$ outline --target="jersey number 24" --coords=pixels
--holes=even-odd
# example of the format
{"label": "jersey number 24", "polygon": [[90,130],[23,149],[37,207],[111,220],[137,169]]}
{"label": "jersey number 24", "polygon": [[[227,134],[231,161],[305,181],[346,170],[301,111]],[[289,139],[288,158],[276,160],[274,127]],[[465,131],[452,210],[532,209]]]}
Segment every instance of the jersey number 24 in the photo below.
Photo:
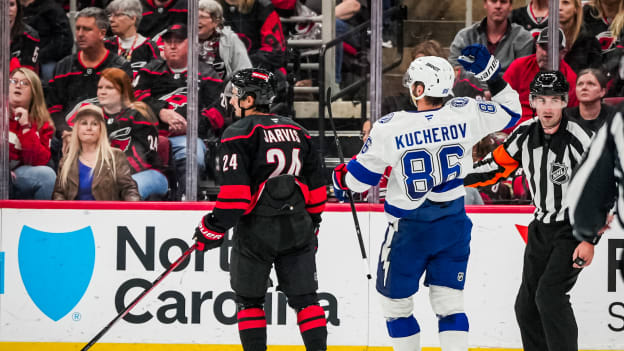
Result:
{"label": "jersey number 24", "polygon": [[461,163],[460,161],[464,154],[464,149],[459,145],[448,145],[440,148],[434,157],[429,150],[424,149],[410,150],[403,155],[402,160],[403,172],[407,194],[413,201],[419,199],[436,186],[459,177],[461,173]]}

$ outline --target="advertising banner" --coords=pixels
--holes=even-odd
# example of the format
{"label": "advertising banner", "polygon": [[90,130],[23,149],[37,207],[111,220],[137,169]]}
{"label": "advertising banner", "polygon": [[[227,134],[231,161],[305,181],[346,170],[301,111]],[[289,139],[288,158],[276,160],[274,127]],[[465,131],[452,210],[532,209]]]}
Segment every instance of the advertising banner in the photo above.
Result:
{"label": "advertising banner", "polygon": [[[86,343],[109,322],[189,247],[195,226],[205,211],[192,207],[187,210],[115,209],[1,208],[0,257],[0,350],[10,342],[14,351],[16,343]],[[99,342],[105,343],[142,345],[169,344],[235,345],[240,344],[236,322],[236,307],[229,283],[229,255],[232,241],[229,236],[223,246],[204,254],[195,252],[153,290],[123,319],[117,322]],[[348,206],[335,205],[323,214],[317,257],[320,300],[328,321],[329,343],[332,347],[365,346],[386,347],[390,346],[375,287],[375,275],[379,252],[386,226],[385,215],[376,206],[358,213],[373,280],[367,280],[365,262],[362,258]],[[476,347],[521,348],[521,343],[513,308],[521,277],[526,228],[532,217],[530,209],[517,213],[469,212],[473,225],[470,262],[466,275],[465,306],[470,322],[470,344]],[[579,326],[580,348],[596,350],[624,350],[624,284],[617,269],[618,260],[624,247],[624,231],[616,223],[596,248],[594,262],[582,272],[570,296]],[[265,307],[268,325],[268,344],[273,345],[302,345],[295,314],[288,306],[284,295],[277,290],[277,278],[272,274]],[[415,298],[415,315],[422,329],[421,341],[424,346],[438,346],[437,320],[429,305],[428,289],[422,286]]]}

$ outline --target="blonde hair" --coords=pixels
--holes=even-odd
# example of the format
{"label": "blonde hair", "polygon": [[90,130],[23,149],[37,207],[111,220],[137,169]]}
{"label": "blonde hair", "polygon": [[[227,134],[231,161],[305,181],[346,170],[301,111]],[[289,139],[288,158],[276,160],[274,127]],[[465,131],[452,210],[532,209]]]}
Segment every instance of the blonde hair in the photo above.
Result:
{"label": "blonde hair", "polygon": [[[96,148],[96,155],[95,166],[92,170],[92,175],[100,175],[106,164],[112,171],[113,180],[116,180],[116,167],[113,149],[110,145],[107,135],[106,125],[103,112],[101,108],[93,104],[89,104],[81,107],[78,111],[74,120],[74,126],[77,127],[81,119],[88,116],[96,117],[100,126],[100,131]],[[74,130],[71,136],[68,153],[64,156],[65,160],[62,168],[59,173],[60,184],[63,188],[67,184],[67,180],[70,170],[79,157],[82,152],[82,145],[79,139],[77,131]]]}
{"label": "blonde hair", "polygon": [[571,0],[574,4],[576,13],[572,20],[572,24],[567,28],[561,28],[564,32],[566,40],[566,48],[571,48],[577,39],[581,30],[583,23],[583,12],[581,0]]}
{"label": "blonde hair", "polygon": [[[624,26],[624,1],[620,1],[618,8],[617,14],[613,17],[612,21],[609,26],[609,30],[611,31],[611,35],[617,40],[621,33]],[[590,14],[595,18],[600,19],[607,16],[603,13],[603,8],[602,4],[603,0],[594,0],[590,2]]]}
{"label": "blonde hair", "polygon": [[44,123],[48,122],[50,126],[54,128],[54,124],[48,111],[46,104],[41,82],[37,74],[33,71],[23,66],[12,71],[10,76],[13,77],[15,73],[19,72],[23,74],[30,83],[31,96],[32,96],[28,109],[30,122],[34,122],[37,126],[37,130],[40,130]]}

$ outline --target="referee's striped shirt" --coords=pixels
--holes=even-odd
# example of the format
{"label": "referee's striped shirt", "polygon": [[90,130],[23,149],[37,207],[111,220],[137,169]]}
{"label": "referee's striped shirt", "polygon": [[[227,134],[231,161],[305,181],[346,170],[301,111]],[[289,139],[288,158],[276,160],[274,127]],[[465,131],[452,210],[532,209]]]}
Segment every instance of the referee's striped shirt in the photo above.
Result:
{"label": "referee's striped shirt", "polygon": [[619,182],[618,214],[621,219],[624,208],[624,181],[622,177],[622,167],[624,163],[624,116],[619,111],[603,125],[598,131],[580,165],[575,172],[569,187],[567,198],[571,220],[575,230],[585,238],[592,238],[597,239],[597,231],[604,226],[606,215],[612,208],[618,194],[617,185]]}
{"label": "referee's striped shirt", "polygon": [[522,167],[527,177],[536,210],[534,214],[536,219],[544,223],[560,222],[569,220],[565,195],[573,170],[580,162],[583,154],[590,143],[591,133],[564,115],[557,131],[551,135],[545,134],[537,117],[520,124],[512,133],[505,142],[479,162],[474,165],[474,172],[466,177],[464,181],[466,186],[476,187],[489,185],[506,178],[519,167]]}

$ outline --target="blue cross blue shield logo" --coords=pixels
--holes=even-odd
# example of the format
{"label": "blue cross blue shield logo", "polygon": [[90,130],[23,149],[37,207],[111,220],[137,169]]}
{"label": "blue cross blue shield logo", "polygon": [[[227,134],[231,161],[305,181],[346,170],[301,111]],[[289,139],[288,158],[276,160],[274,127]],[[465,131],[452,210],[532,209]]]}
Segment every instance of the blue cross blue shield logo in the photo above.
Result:
{"label": "blue cross blue shield logo", "polygon": [[57,233],[40,231],[24,225],[20,235],[18,250],[18,263],[22,280],[28,294],[37,307],[52,320],[57,321],[70,312],[78,303],[86,291],[93,273],[95,258],[95,245],[92,227],[86,227],[73,232]]}

